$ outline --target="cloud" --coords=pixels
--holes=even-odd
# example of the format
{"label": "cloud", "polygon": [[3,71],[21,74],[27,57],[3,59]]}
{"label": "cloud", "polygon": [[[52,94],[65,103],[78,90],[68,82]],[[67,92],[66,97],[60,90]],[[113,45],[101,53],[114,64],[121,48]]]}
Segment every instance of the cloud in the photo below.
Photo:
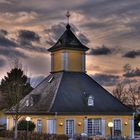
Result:
{"label": "cloud", "polygon": [[140,77],[140,69],[138,68],[134,69],[132,69],[124,73],[123,76],[126,77],[130,78],[133,77]]}
{"label": "cloud", "polygon": [[5,66],[6,62],[5,60],[0,58],[0,67],[1,67]]}
{"label": "cloud", "polygon": [[119,78],[119,76],[106,74],[100,73],[95,73],[97,74],[91,75],[93,78],[94,79],[100,84],[104,86],[112,86],[116,85],[119,81],[120,76]]}
{"label": "cloud", "polygon": [[9,47],[16,47],[17,45],[15,42],[3,36],[0,36],[0,46]]}
{"label": "cloud", "polygon": [[20,29],[19,34],[18,36],[20,40],[23,40],[26,41],[24,40],[29,41],[40,41],[40,38],[38,34],[33,31],[25,30],[21,30]]}
{"label": "cloud", "polygon": [[0,55],[7,56],[5,57],[12,58],[18,58],[16,57],[23,58],[28,58],[27,55],[26,55],[23,53],[19,51],[18,51],[14,48],[7,48],[9,49],[5,48],[1,48],[0,46]]}
{"label": "cloud", "polygon": [[8,32],[6,30],[2,29],[0,29],[0,36],[4,36],[8,35]]}
{"label": "cloud", "polygon": [[[48,36],[47,44],[48,43],[50,45],[57,43],[56,42],[65,30],[66,26],[66,24],[61,22],[61,23],[54,25],[53,25],[48,29],[43,30],[45,31],[45,32]],[[86,44],[90,42],[88,38],[82,33],[81,33],[75,25],[71,24],[71,29],[77,37],[82,43]]]}
{"label": "cloud", "polygon": [[113,50],[103,45],[102,47],[98,47],[94,49],[95,48],[91,48],[88,54],[91,55],[109,55],[113,53]]}
{"label": "cloud", "polygon": [[140,56],[140,50],[131,50],[133,51],[129,51],[123,55],[123,57],[132,58],[137,58],[135,57]]}

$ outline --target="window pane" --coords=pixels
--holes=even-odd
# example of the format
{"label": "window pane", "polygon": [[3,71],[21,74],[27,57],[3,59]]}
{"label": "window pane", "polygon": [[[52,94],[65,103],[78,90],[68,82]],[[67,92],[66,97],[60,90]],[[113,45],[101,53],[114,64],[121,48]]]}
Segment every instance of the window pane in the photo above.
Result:
{"label": "window pane", "polygon": [[37,132],[40,133],[42,132],[42,121],[41,120],[37,120]]}
{"label": "window pane", "polygon": [[114,119],[114,136],[122,135],[121,134],[121,120],[120,119],[116,119],[115,121]]}
{"label": "window pane", "polygon": [[74,120],[66,120],[66,134],[70,136],[73,136],[74,132]]}
{"label": "window pane", "polygon": [[101,135],[101,119],[100,118],[98,119],[88,119],[88,135],[91,136]]}

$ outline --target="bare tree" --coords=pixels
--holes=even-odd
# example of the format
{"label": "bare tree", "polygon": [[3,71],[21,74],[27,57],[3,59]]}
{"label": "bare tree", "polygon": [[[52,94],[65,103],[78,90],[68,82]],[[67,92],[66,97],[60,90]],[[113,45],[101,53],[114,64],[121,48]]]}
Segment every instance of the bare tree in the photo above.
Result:
{"label": "bare tree", "polygon": [[121,82],[122,83],[119,83],[113,91],[113,93],[114,97],[115,97],[120,100],[123,104],[130,106],[136,111],[137,110],[137,106],[140,105],[140,86],[135,85],[133,86],[129,83],[130,84],[126,85]]}
{"label": "bare tree", "polygon": [[137,106],[140,105],[140,90],[139,86],[135,85],[136,86],[133,86],[130,84],[127,91],[128,97],[128,104],[132,106],[132,108],[136,111],[137,110]]}
{"label": "bare tree", "polygon": [[123,82],[119,83],[113,91],[113,93],[114,97],[115,97],[120,100],[123,104],[126,104],[127,98],[128,98],[127,95],[126,89],[124,84],[122,83]]}

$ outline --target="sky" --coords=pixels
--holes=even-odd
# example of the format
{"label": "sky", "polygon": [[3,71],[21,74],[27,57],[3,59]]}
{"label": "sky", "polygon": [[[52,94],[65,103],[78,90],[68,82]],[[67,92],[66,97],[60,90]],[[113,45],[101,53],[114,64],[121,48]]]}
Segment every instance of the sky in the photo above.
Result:
{"label": "sky", "polygon": [[137,84],[139,84],[140,76],[140,12],[140,0],[76,0],[71,2],[70,0],[4,0],[0,0],[0,79],[4,77],[8,71],[10,71],[14,61],[18,59],[22,64],[24,69],[30,77],[33,85],[37,84],[40,80],[49,74],[50,70],[50,55],[47,50],[49,48],[53,45],[62,34],[64,32],[67,21],[66,16],[66,11],[69,10],[71,14],[70,19],[70,23],[73,31],[82,43],[91,49],[87,53],[86,63],[87,73],[108,90],[112,90],[119,82]]}

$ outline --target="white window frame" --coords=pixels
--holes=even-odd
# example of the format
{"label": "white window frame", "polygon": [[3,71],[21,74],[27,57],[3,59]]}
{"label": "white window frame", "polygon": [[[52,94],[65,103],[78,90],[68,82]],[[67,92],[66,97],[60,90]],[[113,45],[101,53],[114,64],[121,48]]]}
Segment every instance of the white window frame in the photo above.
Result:
{"label": "white window frame", "polygon": [[[42,119],[40,118],[38,118],[37,121],[36,127],[37,133],[42,133]],[[41,121],[41,126],[39,126],[39,125],[38,121]],[[40,127],[41,129],[41,131],[37,131],[40,130],[38,128]]]}
{"label": "white window frame", "polygon": [[88,98],[88,106],[94,106],[94,100],[93,96],[90,95]]}
{"label": "white window frame", "polygon": [[115,133],[115,125],[114,121],[116,120],[120,120],[121,126],[120,130],[121,128],[120,132],[121,130],[121,136],[123,134],[122,123],[122,119],[120,118],[113,118],[113,125],[114,123],[113,128],[113,137]]}
{"label": "white window frame", "polygon": [[[76,133],[75,129],[76,131],[75,126],[75,119],[71,118],[67,119],[65,119],[65,134],[71,137],[74,137],[72,136]],[[73,121],[73,134],[71,135],[67,134],[67,129],[66,131],[67,127],[67,121]]]}
{"label": "white window frame", "polygon": [[[102,134],[102,118],[88,118],[88,120],[87,124],[88,122],[87,127],[87,134],[90,136],[101,136]],[[100,134],[95,134],[95,125],[94,127],[95,120],[99,120],[99,125],[98,123],[99,131]],[[91,130],[90,131],[92,131],[91,134],[89,134],[89,128],[90,130],[89,125],[89,120],[91,120]]]}

